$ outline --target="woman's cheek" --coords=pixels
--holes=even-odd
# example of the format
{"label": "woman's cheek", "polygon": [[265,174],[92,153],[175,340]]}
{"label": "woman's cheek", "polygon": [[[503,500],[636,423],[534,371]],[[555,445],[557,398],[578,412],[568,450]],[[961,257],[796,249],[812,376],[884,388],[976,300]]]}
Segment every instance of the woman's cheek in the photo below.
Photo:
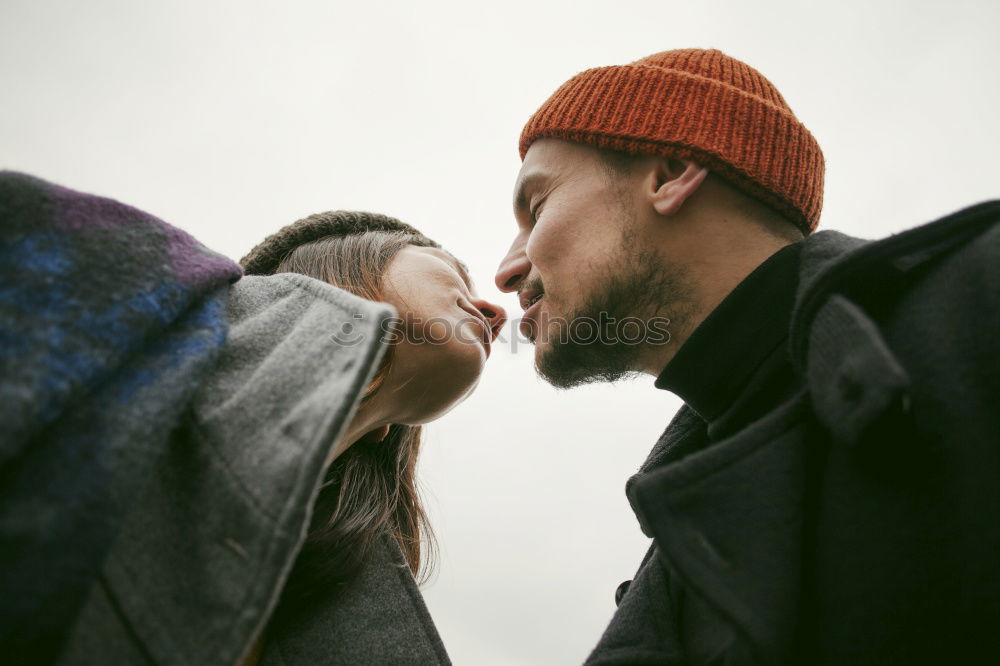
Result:
{"label": "woman's cheek", "polygon": [[428,307],[423,303],[411,303],[411,307],[404,316],[408,324],[407,328],[410,333],[412,342],[433,347],[446,341],[449,333],[449,327],[446,319],[440,315],[440,309]]}
{"label": "woman's cheek", "polygon": [[475,342],[461,342],[454,334],[445,344],[423,345],[422,349],[428,353],[424,357],[425,365],[421,374],[426,389],[421,391],[418,398],[422,422],[427,422],[438,418],[448,412],[468,396],[478,383],[483,366],[484,353],[481,348],[477,351]]}
{"label": "woman's cheek", "polygon": [[467,320],[460,323],[456,334],[446,347],[448,370],[455,375],[456,383],[467,385],[474,385],[482,371],[486,358],[486,352],[482,340],[483,333],[481,325],[475,321]]}

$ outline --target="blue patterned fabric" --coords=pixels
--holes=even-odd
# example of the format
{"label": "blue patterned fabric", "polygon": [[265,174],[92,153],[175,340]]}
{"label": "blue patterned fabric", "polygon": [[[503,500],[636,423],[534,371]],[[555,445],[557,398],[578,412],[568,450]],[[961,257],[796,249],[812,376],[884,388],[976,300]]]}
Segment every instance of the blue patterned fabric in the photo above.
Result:
{"label": "blue patterned fabric", "polygon": [[237,264],[209,250],[186,233],[136,209],[105,198],[79,193],[23,174],[0,171],[0,515],[0,652],[7,663],[49,663],[55,659],[78,609],[124,519],[176,423],[226,338],[225,304],[229,285],[242,275]]}

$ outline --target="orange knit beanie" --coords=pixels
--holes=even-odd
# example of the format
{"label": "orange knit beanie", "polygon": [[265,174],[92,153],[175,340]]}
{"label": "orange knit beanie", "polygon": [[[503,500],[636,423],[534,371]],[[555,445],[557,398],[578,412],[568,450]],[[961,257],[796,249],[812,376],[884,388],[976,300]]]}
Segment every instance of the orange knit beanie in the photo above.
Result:
{"label": "orange knit beanie", "polygon": [[696,161],[742,190],[783,213],[809,234],[816,228],[823,203],[824,157],[816,140],[796,117],[774,85],[752,67],[717,50],[685,49],[660,52],[627,65],[595,68],[579,73],[560,87],[533,115],[521,133],[519,148],[522,161],[533,141],[543,137],[554,137],[633,154],[658,154]]}

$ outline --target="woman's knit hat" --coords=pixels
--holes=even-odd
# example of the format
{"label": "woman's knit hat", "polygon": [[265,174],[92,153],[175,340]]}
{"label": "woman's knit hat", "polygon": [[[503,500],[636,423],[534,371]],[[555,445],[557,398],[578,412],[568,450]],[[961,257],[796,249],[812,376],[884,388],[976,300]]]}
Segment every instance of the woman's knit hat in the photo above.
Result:
{"label": "woman's knit hat", "polygon": [[524,127],[518,144],[522,161],[532,142],[543,137],[554,137],[633,154],[657,154],[695,161],[715,172],[735,186],[786,215],[808,234],[816,228],[823,203],[824,158],[816,139],[796,117],[774,85],[753,68],[717,50],[686,49],[661,52],[626,65],[589,69],[568,80],[541,106]]}
{"label": "woman's knit hat", "polygon": [[428,238],[413,227],[393,217],[367,212],[338,210],[314,214],[290,224],[265,239],[239,261],[246,275],[272,275],[283,259],[295,248],[306,243],[333,236],[345,236],[372,231],[395,231],[408,233],[418,238],[421,243],[440,248],[439,244]]}

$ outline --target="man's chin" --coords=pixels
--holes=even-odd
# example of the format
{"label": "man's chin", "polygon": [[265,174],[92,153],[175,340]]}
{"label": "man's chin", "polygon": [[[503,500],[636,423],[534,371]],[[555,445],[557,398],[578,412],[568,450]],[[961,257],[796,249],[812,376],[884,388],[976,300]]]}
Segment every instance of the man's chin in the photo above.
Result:
{"label": "man's chin", "polygon": [[622,363],[624,359],[611,356],[595,355],[595,347],[563,342],[542,342],[536,344],[534,362],[536,373],[554,388],[567,389],[594,383],[613,383],[634,376],[638,374]]}
{"label": "man's chin", "polygon": [[554,368],[550,358],[552,351],[551,344],[547,342],[537,341],[533,343],[534,349],[534,366],[537,374],[548,383],[556,387],[560,387],[560,380],[558,372],[554,372]]}
{"label": "man's chin", "polygon": [[552,362],[549,353],[536,347],[534,363],[536,373],[549,384],[555,388],[562,389],[572,388],[586,382],[582,382],[576,377],[570,376],[562,367]]}

